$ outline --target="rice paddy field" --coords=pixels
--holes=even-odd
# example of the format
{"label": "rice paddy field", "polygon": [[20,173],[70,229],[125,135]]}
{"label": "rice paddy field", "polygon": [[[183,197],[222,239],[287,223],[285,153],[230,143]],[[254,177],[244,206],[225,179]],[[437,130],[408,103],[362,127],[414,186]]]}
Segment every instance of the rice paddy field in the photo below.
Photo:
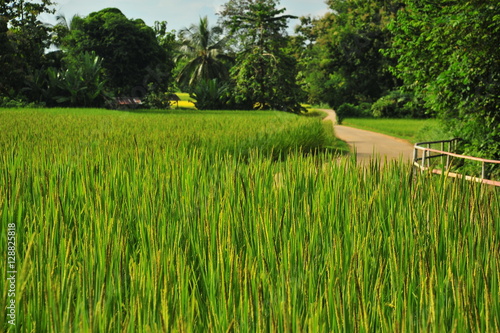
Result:
{"label": "rice paddy field", "polygon": [[[11,332],[500,332],[500,194],[495,188],[412,172],[410,165],[395,162],[359,167],[353,158],[336,155],[335,143],[318,119],[273,112],[124,112],[100,110],[0,110],[0,195],[2,272],[8,272],[6,236],[15,224],[16,250],[15,326],[6,315],[0,315],[0,329]],[[1,307],[6,313],[10,282],[0,279]]]}

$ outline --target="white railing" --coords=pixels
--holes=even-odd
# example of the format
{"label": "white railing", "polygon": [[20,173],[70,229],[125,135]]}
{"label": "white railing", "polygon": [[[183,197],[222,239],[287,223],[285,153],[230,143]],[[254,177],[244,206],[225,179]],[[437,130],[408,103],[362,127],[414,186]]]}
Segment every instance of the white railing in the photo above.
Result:
{"label": "white railing", "polygon": [[[486,170],[486,164],[500,164],[500,161],[480,158],[453,153],[455,152],[457,144],[461,139],[455,138],[456,139],[436,141],[416,143],[414,149],[413,164],[422,171],[430,169],[432,173],[439,174],[445,173],[448,177],[464,178],[468,180],[474,181],[496,186],[500,186],[500,181],[498,181],[487,179]],[[476,161],[481,163],[481,176],[477,177],[450,172],[452,158],[456,158]],[[442,169],[437,169],[431,168],[431,159],[441,158]],[[434,145],[440,145],[440,149],[430,148]]]}

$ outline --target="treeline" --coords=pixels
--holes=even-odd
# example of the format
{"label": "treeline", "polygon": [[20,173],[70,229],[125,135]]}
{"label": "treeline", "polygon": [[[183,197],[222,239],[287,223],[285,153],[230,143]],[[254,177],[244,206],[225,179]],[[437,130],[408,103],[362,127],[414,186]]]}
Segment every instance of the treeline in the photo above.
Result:
{"label": "treeline", "polygon": [[[500,158],[500,51],[500,0],[441,1],[381,0],[327,0],[331,12],[320,18],[287,16],[277,0],[229,0],[218,14],[220,19],[211,26],[206,18],[178,32],[168,31],[166,22],[157,22],[150,28],[141,19],[128,19],[118,9],[110,8],[82,17],[66,18],[60,15],[56,26],[48,26],[38,20],[40,13],[54,13],[51,0],[36,1],[3,0],[0,4],[0,105],[33,104],[51,106],[105,106],[120,96],[140,97],[148,107],[164,108],[169,106],[168,94],[179,90],[189,92],[197,101],[198,109],[273,109],[299,113],[302,109],[300,103],[327,104],[335,109],[340,117],[440,117],[451,134],[464,138],[466,151],[491,158]],[[289,37],[286,31],[290,24],[296,25],[295,34]],[[58,48],[53,52],[47,52],[50,46]]]}
{"label": "treeline", "polygon": [[[0,89],[3,105],[21,105],[29,103],[48,106],[68,106],[91,107],[113,106],[117,97],[137,97],[144,101],[144,107],[168,108],[170,92],[181,90],[189,92],[196,98],[198,109],[272,109],[297,113],[303,110],[300,103],[308,98],[297,82],[297,61],[287,48],[289,39],[285,31],[292,16],[283,15],[284,9],[278,9],[276,1],[229,1],[220,14],[221,22],[216,26],[210,26],[207,18],[200,18],[199,22],[177,33],[167,30],[167,22],[156,22],[153,28],[140,19],[129,19],[117,8],[108,8],[92,13],[86,17],[75,16],[71,18],[57,16],[58,24],[54,26],[45,25],[37,19],[42,12],[54,14],[52,1],[44,0],[37,4],[27,1],[9,0],[2,2],[0,9],[0,37],[2,78]],[[56,51],[46,51],[55,47]]]}

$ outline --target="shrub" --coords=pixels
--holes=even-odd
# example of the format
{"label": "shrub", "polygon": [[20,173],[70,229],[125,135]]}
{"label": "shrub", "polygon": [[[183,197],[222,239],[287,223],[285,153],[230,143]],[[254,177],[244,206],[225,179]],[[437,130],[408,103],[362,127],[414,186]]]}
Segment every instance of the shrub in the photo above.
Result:
{"label": "shrub", "polygon": [[64,106],[79,107],[96,107],[103,106],[106,98],[105,87],[106,81],[103,77],[102,63],[103,59],[99,57],[93,52],[85,52],[76,56],[66,58],[66,68],[59,71],[53,68],[47,70],[49,86],[47,93],[49,97],[59,104]]}
{"label": "shrub", "polygon": [[341,124],[342,120],[347,117],[357,118],[366,117],[371,117],[370,109],[371,105],[370,103],[363,103],[356,105],[349,103],[344,103],[336,110],[338,123]]}
{"label": "shrub", "polygon": [[392,91],[382,97],[371,106],[371,110],[373,117],[380,118],[422,118],[426,116],[423,108],[421,109],[418,107],[419,103],[414,103],[414,97],[410,94],[399,91]]}
{"label": "shrub", "polygon": [[[35,103],[30,103],[23,100],[19,100],[13,99],[6,97],[0,97],[0,107],[5,108],[35,108],[39,106]],[[41,108],[44,105],[40,105]]]}
{"label": "shrub", "polygon": [[150,91],[148,92],[143,101],[143,106],[150,109],[170,109],[171,105],[171,98],[172,94],[162,92],[152,89],[152,87],[150,84],[149,88]]}
{"label": "shrub", "polygon": [[209,80],[203,80],[197,84],[190,95],[196,100],[195,105],[198,110],[210,110],[227,109],[228,107],[229,96],[228,85],[220,82],[216,79]]}

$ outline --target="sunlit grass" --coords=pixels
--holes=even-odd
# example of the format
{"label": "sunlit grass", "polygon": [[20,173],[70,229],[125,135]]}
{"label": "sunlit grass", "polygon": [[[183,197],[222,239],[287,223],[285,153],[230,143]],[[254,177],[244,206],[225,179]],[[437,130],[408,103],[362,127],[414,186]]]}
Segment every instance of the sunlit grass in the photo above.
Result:
{"label": "sunlit grass", "polygon": [[175,110],[176,109],[185,109],[196,110],[196,108],[194,104],[194,100],[190,97],[188,93],[184,93],[178,92],[174,94],[177,95],[180,99],[180,101],[172,101],[171,104],[171,108]]}
{"label": "sunlit grass", "polygon": [[196,108],[193,102],[189,101],[182,100],[177,102],[172,102],[172,108],[177,109],[175,108],[188,109],[196,109]]}
{"label": "sunlit grass", "polygon": [[[413,173],[408,164],[392,162],[379,169],[377,160],[367,167],[358,167],[353,159],[302,149],[317,137],[319,120],[280,113],[246,113],[174,111],[158,113],[70,110],[4,111],[0,111],[0,189],[1,233],[5,236],[7,222],[17,223],[18,260],[17,325],[11,332],[287,332],[291,331],[328,332],[500,332],[499,280],[500,206],[499,192],[476,184]],[[1,278],[0,288],[5,296],[7,281]],[[6,260],[0,260],[0,270],[6,272]],[[281,149],[281,158],[276,158],[275,149]],[[0,328],[10,327],[2,320]]]}
{"label": "sunlit grass", "polygon": [[343,125],[362,129],[370,130],[407,140],[413,143],[421,141],[446,140],[451,138],[441,129],[439,120],[435,119],[399,119],[351,118],[343,119]]}
{"label": "sunlit grass", "polygon": [[186,93],[178,92],[176,94],[181,100],[182,101],[191,101],[192,99],[189,94],[190,93]]}

